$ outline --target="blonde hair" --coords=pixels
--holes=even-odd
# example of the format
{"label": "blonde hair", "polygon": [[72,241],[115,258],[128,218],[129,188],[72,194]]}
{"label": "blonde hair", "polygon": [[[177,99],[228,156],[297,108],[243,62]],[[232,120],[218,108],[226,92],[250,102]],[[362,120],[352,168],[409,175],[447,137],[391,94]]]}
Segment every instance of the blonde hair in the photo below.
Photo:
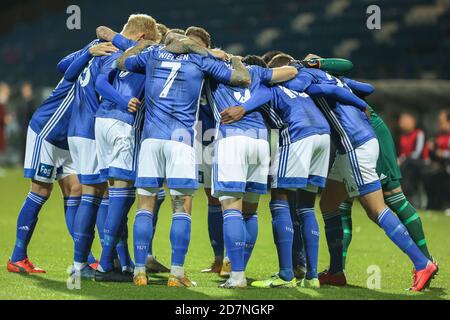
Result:
{"label": "blonde hair", "polygon": [[131,14],[127,22],[124,26],[122,31],[126,33],[131,34],[144,33],[147,40],[156,40],[160,38],[160,34],[156,25],[155,19],[148,15],[144,14]]}

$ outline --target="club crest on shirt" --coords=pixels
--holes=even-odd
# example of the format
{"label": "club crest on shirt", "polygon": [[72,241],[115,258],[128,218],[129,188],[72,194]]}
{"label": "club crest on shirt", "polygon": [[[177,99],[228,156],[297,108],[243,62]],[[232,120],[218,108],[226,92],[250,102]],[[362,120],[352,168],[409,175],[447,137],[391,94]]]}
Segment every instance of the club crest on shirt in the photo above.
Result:
{"label": "club crest on shirt", "polygon": [[234,97],[237,101],[241,103],[245,103],[247,101],[251,98],[251,93],[249,89],[245,89],[244,93],[238,91],[234,92]]}

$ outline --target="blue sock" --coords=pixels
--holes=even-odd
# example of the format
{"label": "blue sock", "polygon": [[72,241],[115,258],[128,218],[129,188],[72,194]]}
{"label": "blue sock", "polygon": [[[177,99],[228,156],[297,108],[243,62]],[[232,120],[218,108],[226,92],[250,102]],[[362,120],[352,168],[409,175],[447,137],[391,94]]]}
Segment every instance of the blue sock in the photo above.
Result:
{"label": "blue sock", "polygon": [[64,202],[65,220],[67,228],[72,238],[73,238],[73,225],[76,213],[81,200],[81,197],[76,196],[78,197],[68,196],[70,197],[64,197]]}
{"label": "blue sock", "polygon": [[318,278],[318,265],[319,243],[319,228],[315,213],[313,208],[299,208],[298,211],[300,219],[301,217],[302,236],[304,240],[305,253],[306,257],[306,264],[307,268],[306,277],[308,279]]}
{"label": "blue sock", "polygon": [[165,199],[166,195],[166,194],[164,189],[160,189],[158,193],[156,207],[155,206],[155,211],[153,214],[153,223],[152,238],[150,244],[148,255],[153,255],[152,244],[153,240],[156,230],[156,225],[157,225],[160,208]]}
{"label": "blue sock", "polygon": [[292,266],[292,255],[293,233],[293,229],[288,201],[274,200],[270,202],[270,209],[272,216],[272,225],[274,237],[274,241],[277,249],[279,264],[279,275],[283,280],[290,281],[294,276]]}
{"label": "blue sock", "polygon": [[116,246],[116,250],[122,269],[126,267],[130,267],[132,270],[135,267],[128,248],[128,218],[124,223],[122,232],[118,243]]}
{"label": "blue sock", "polygon": [[[121,232],[121,236],[118,244],[116,247],[116,251],[119,257],[119,261],[123,269],[126,266],[134,269],[134,264],[129,251],[128,244],[128,217],[125,217],[124,221],[123,222],[123,228]],[[131,210],[135,201],[135,196],[133,197],[129,197],[127,202],[128,212]]]}
{"label": "blue sock", "polygon": [[223,227],[223,219],[221,205],[214,205],[208,204],[208,232],[211,246],[213,250],[215,257],[222,257],[223,259],[224,254],[224,250]]}
{"label": "blue sock", "polygon": [[106,219],[107,219],[109,207],[109,198],[102,198],[97,214],[96,223],[97,230],[100,240],[102,248],[103,248],[104,244],[104,228]]}
{"label": "blue sock", "polygon": [[244,217],[244,222],[246,231],[245,244],[244,259],[244,263],[245,267],[246,267],[250,258],[256,242],[258,234],[258,217],[256,212],[252,214],[246,214],[242,217]]}
{"label": "blue sock", "polygon": [[[129,252],[128,243],[128,218],[126,215],[122,224],[121,236],[117,245],[116,250],[122,269],[126,267],[130,267],[134,270],[134,264]],[[128,212],[130,211],[135,201],[135,197],[128,197],[127,204]]]}
{"label": "blue sock", "polygon": [[245,261],[244,257],[245,251],[245,241],[246,231],[245,224],[243,220],[242,212],[236,209],[228,209],[223,211],[223,223],[224,241],[228,258],[230,259],[232,271],[236,272],[245,271]]}
{"label": "blue sock", "polygon": [[75,218],[73,228],[75,248],[74,249],[74,261],[80,263],[88,262],[87,261],[94,237],[95,231],[95,226],[97,214],[102,198],[87,194],[83,194]]}
{"label": "blue sock", "polygon": [[[65,217],[66,225],[71,236],[73,239],[73,226],[77,210],[81,201],[81,197],[75,196],[77,197],[70,196],[68,197],[64,197],[64,203]],[[97,262],[96,258],[93,255],[91,251],[90,250],[88,257],[88,264],[91,264]]]}
{"label": "blue sock", "polygon": [[306,261],[305,257],[304,252],[303,240],[301,232],[301,224],[297,215],[296,210],[296,201],[292,201],[289,198],[289,204],[292,223],[294,232],[293,237],[292,259],[293,263],[293,267],[301,266],[302,267],[306,267]]}
{"label": "blue sock", "polygon": [[129,209],[128,205],[131,201],[127,198],[135,198],[135,188],[109,188],[109,206],[107,217],[104,224],[104,234],[103,247],[100,262],[101,268],[105,271],[111,271],[113,268],[113,261],[116,250],[115,250],[124,229],[123,225],[126,220]]}
{"label": "blue sock", "polygon": [[16,239],[15,245],[13,253],[11,257],[11,261],[14,262],[20,261],[27,258],[27,247],[34,231],[38,218],[39,211],[47,200],[49,198],[43,197],[33,192],[29,192],[19,214],[17,222]]}
{"label": "blue sock", "polygon": [[401,250],[407,254],[413,263],[416,270],[418,271],[424,269],[427,265],[429,260],[423,254],[418,247],[414,242],[410,236],[405,226],[401,222],[397,216],[390,209],[386,207],[379,215],[377,221],[378,225],[385,231],[387,235]]}
{"label": "blue sock", "polygon": [[135,263],[137,267],[145,267],[148,252],[148,248],[151,240],[153,229],[153,216],[151,212],[145,209],[141,209],[137,211],[137,212],[134,224],[133,234],[134,252]]}
{"label": "blue sock", "polygon": [[172,224],[170,232],[170,240],[172,249],[171,264],[173,266],[183,266],[188,249],[190,241],[191,233],[191,216],[186,213],[174,213],[172,219]]}
{"label": "blue sock", "polygon": [[325,228],[326,239],[329,252],[330,256],[330,263],[328,271],[333,274],[343,272],[343,235],[344,237],[342,226],[341,217],[341,213],[338,209],[337,211],[328,213],[323,213],[322,215],[324,220]]}

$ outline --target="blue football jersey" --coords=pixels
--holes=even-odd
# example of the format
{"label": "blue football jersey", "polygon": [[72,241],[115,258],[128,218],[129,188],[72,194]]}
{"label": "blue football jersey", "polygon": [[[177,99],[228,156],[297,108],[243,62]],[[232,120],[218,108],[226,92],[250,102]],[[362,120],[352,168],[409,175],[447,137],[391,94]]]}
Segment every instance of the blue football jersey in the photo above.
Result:
{"label": "blue football jersey", "polygon": [[272,128],[280,130],[279,135],[279,145],[284,145],[298,141],[312,135],[330,134],[330,127],[327,121],[312,99],[305,93],[300,93],[289,89],[280,85],[269,88],[271,89],[271,101],[262,108],[262,112]]}
{"label": "blue football jersey", "polygon": [[[136,97],[142,102],[144,97],[145,75],[137,73],[133,73],[128,71],[121,71],[115,68],[108,77],[112,79],[112,87],[128,102],[131,98]],[[141,109],[137,112],[128,112],[128,106],[120,105],[114,101],[101,97],[101,100],[99,108],[96,114],[96,117],[103,118],[117,119],[135,127],[140,127],[142,123],[143,118],[141,114]],[[136,45],[137,42],[126,38],[119,34],[117,34],[113,39],[112,43],[118,48],[124,51]]]}
{"label": "blue football jersey", "polygon": [[200,96],[205,76],[208,76],[219,81],[226,83],[230,81],[232,70],[224,63],[209,55],[205,56],[194,54],[173,54],[167,51],[161,46],[155,46],[147,49],[135,56],[128,58],[125,63],[127,70],[134,72],[145,72],[146,76],[145,87],[145,105],[146,109],[143,139],[150,138],[168,140],[173,140],[193,145],[194,133],[194,127],[197,117]]}
{"label": "blue football jersey", "polygon": [[[327,119],[332,129],[331,136],[340,153],[346,153],[362,145],[366,142],[376,137],[368,119],[364,112],[357,108],[352,106],[342,104],[329,97],[313,97],[316,104]],[[350,90],[347,86],[338,79],[319,69],[306,68],[302,68],[295,78],[283,84],[286,87],[295,91],[304,92],[308,93],[308,87],[312,84],[330,84],[340,86]]]}
{"label": "blue football jersey", "polygon": [[112,71],[114,62],[122,54],[121,50],[109,56],[101,56],[92,58],[87,65],[78,78],[75,84],[75,99],[70,122],[69,125],[68,136],[73,137],[82,137],[90,139],[95,139],[95,115],[97,112],[100,104],[99,97],[95,89],[95,82],[99,73],[108,74]]}
{"label": "blue football jersey", "polygon": [[[74,102],[74,82],[66,80],[63,77],[58,84],[53,90],[49,97],[37,108],[32,117],[29,124],[32,130],[41,138],[60,148],[68,150],[68,143],[67,141],[68,129]],[[98,40],[94,40],[83,48],[73,53],[66,57],[69,62],[73,61],[87,51],[90,47],[98,42]]]}
{"label": "blue football jersey", "polygon": [[[115,74],[112,85],[117,91],[121,95],[128,101],[133,97],[137,97],[141,102],[144,96],[145,75],[137,73],[133,73],[128,71],[122,71]],[[134,126],[137,113],[129,112],[125,106],[121,106],[112,101],[102,98],[102,99],[95,117],[104,118],[116,119]]]}
{"label": "blue football jersey", "polygon": [[213,109],[213,113],[218,127],[218,134],[222,137],[237,135],[244,135],[256,138],[268,139],[267,128],[263,116],[257,111],[246,114],[241,120],[231,124],[220,124],[220,113],[229,107],[243,104],[250,99],[261,84],[269,84],[272,78],[272,69],[264,68],[257,66],[247,66],[251,77],[251,84],[249,88],[236,87],[214,81],[209,81],[206,86],[207,96],[210,104]]}

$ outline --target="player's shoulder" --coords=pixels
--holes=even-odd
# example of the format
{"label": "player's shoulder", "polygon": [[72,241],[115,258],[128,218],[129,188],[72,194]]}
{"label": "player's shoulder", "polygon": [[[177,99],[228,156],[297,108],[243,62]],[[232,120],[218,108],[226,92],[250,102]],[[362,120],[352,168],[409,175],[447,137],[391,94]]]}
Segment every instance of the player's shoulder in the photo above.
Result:
{"label": "player's shoulder", "polygon": [[318,76],[322,76],[326,74],[326,72],[322,70],[314,68],[310,68],[306,67],[307,68],[301,68],[299,71],[299,75],[305,75]]}
{"label": "player's shoulder", "polygon": [[94,58],[94,62],[95,60],[99,66],[101,66],[112,65],[123,53],[124,52],[120,50],[116,52],[115,52],[110,55],[103,56],[99,56]]}

